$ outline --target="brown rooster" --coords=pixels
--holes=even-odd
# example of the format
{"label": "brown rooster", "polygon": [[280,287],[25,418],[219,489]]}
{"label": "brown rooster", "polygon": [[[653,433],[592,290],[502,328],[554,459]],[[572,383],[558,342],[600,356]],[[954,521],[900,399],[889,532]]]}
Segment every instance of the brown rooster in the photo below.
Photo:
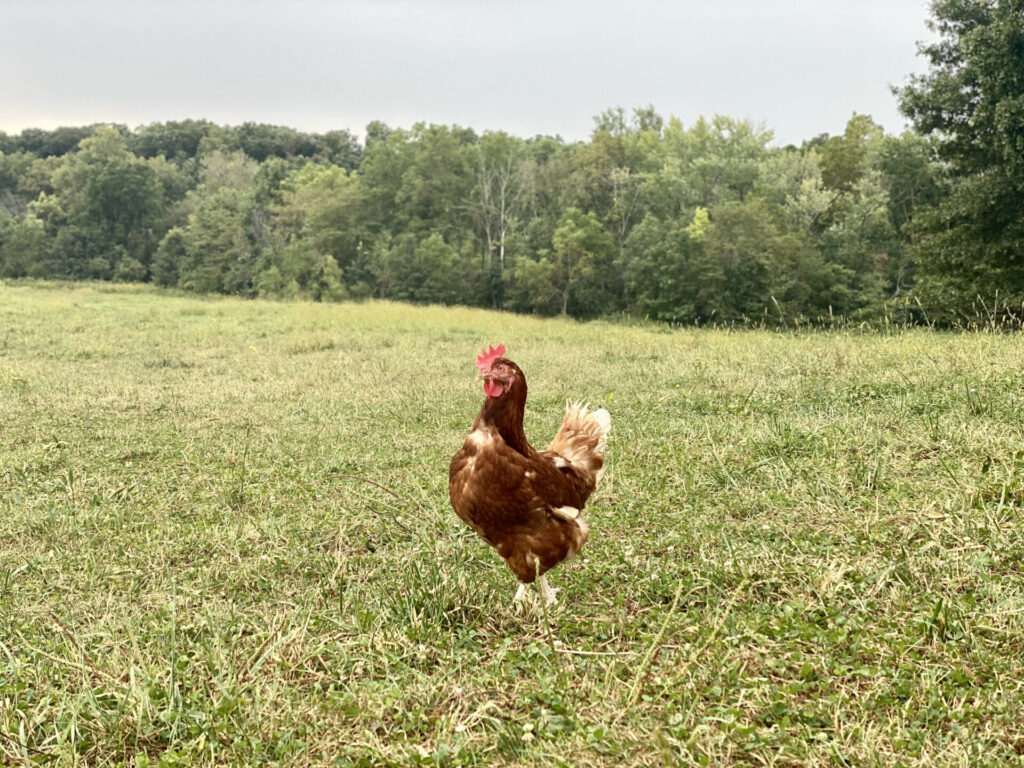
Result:
{"label": "brown rooster", "polygon": [[563,561],[576,555],[587,540],[588,526],[580,513],[603,472],[605,442],[610,428],[610,415],[604,408],[593,411],[577,403],[567,406],[564,421],[550,446],[541,452],[532,447],[524,434],[523,421],[528,382],[519,366],[504,356],[504,345],[483,350],[477,359],[478,379],[482,379],[485,398],[471,433],[451,461],[449,476],[450,501],[456,513],[502,556],[520,581],[514,600],[517,608],[526,596],[526,585],[537,580],[541,596],[549,606],[556,601],[555,590],[549,586],[543,574]]}

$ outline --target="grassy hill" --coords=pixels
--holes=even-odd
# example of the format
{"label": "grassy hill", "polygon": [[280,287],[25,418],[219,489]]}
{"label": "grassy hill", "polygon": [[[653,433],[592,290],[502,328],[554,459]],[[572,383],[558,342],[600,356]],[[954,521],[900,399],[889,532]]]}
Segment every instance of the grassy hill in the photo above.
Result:
{"label": "grassy hill", "polygon": [[[875,765],[1020,765],[1024,751],[1024,345],[1019,335],[723,332],[546,320],[464,309],[416,308],[393,304],[316,305],[179,297],[137,288],[0,284],[0,764],[113,765]],[[455,517],[447,502],[447,465],[480,408],[473,356],[487,342],[503,342],[530,379],[526,432],[540,446],[554,434],[566,399],[583,399],[612,411],[609,471],[587,511],[592,538],[579,559],[551,574],[561,602],[549,617],[513,614],[514,579],[504,564]]]}

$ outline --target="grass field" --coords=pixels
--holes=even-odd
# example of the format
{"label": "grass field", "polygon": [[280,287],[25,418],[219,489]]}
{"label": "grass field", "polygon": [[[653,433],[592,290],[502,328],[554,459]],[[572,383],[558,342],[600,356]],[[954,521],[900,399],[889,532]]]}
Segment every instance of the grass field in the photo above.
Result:
{"label": "grass field", "polygon": [[[135,288],[0,285],[0,764],[113,765],[852,765],[963,766],[1024,764],[1024,341],[1019,335],[726,332],[533,319],[464,309],[414,308],[394,304],[318,305],[187,298]],[[561,602],[548,618],[511,612],[514,579],[503,563],[456,518],[447,502],[447,466],[480,408],[473,356],[483,343],[501,341],[530,377],[526,432],[540,446],[553,435],[568,397],[612,411],[609,471],[587,511],[592,539],[579,559],[551,574]]]}

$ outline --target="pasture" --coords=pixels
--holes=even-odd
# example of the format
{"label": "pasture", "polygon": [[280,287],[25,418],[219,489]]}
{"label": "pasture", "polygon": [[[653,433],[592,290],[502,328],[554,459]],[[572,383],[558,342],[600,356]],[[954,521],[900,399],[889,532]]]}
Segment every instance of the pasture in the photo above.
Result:
{"label": "pasture", "polygon": [[[0,764],[77,766],[374,765],[509,765],[992,766],[1024,763],[1024,347],[1020,335],[901,332],[768,333],[546,320],[480,311],[377,303],[328,305],[188,297],[113,285],[0,284]],[[612,411],[608,472],[586,511],[592,538],[580,558],[550,574],[561,602],[548,616],[512,613],[513,577],[501,560],[454,516],[447,501],[447,467],[480,407],[473,356],[487,342],[503,342],[529,378],[526,433],[540,447],[555,433],[566,399],[582,399]]]}

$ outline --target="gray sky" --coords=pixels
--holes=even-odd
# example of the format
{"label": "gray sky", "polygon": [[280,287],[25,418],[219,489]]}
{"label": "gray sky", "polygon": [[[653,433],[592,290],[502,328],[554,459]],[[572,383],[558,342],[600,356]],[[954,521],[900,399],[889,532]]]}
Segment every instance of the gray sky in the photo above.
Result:
{"label": "gray sky", "polygon": [[914,43],[927,38],[927,0],[389,0],[180,0],[0,0],[0,130],[14,134],[24,128],[114,122],[135,126],[165,120],[204,118],[218,123],[267,122],[317,132],[346,127],[361,136],[367,122],[377,119],[401,128],[425,121],[507,131],[516,135],[559,134],[569,140],[589,137],[595,115],[609,107],[654,105],[660,114],[678,116],[688,126],[700,115],[723,114],[765,123],[780,144],[796,143],[823,132],[840,133],[852,112],[869,113],[891,133],[905,127],[888,87],[926,69]]}

